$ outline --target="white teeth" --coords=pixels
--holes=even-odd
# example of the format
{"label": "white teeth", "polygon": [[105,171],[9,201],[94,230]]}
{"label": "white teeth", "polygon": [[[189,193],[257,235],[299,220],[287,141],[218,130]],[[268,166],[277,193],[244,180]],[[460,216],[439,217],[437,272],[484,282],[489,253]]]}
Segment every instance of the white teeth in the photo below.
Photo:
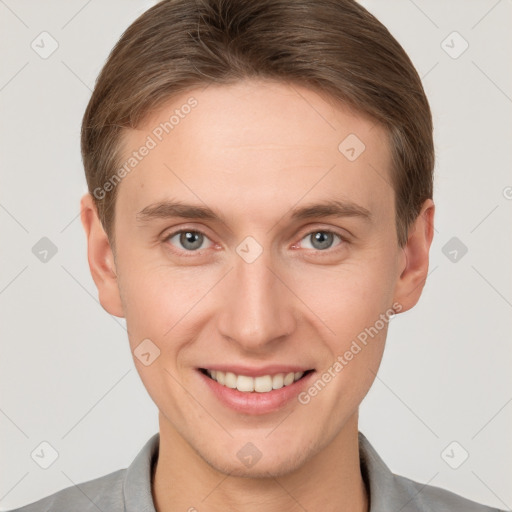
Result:
{"label": "white teeth", "polygon": [[284,378],[283,374],[276,374],[278,375],[274,375],[272,379],[272,385],[273,389],[279,389],[283,387],[284,383]]}
{"label": "white teeth", "polygon": [[247,392],[251,392],[254,391],[254,379],[250,377],[241,375],[240,374],[237,378],[237,386],[236,386],[239,391]]}
{"label": "white teeth", "polygon": [[294,380],[294,373],[292,372],[287,374],[286,374],[284,378],[284,386],[290,385]]}
{"label": "white teeth", "polygon": [[292,372],[285,374],[281,373],[274,375],[269,375],[259,376],[254,378],[249,376],[241,375],[237,375],[231,372],[224,372],[217,370],[206,370],[209,376],[220,384],[233,389],[244,392],[257,392],[262,393],[267,392],[287,386],[300,379],[304,374],[304,372]]}
{"label": "white teeth", "polygon": [[272,390],[273,389],[272,378],[269,374],[265,376],[261,376],[254,378],[254,390],[258,392],[268,392]]}
{"label": "white teeth", "polygon": [[[225,379],[224,385],[230,388],[235,389],[237,386],[237,377],[234,373],[230,372],[226,372],[225,374],[224,381]],[[218,371],[217,371],[216,373],[223,373]],[[214,377],[210,373],[210,376]]]}

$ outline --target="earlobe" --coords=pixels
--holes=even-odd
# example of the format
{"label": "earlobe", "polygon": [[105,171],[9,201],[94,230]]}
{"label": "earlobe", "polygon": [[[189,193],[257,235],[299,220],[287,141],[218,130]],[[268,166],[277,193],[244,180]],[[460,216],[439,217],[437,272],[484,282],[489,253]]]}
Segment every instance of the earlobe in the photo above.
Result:
{"label": "earlobe", "polygon": [[109,313],[118,317],[124,317],[117,277],[117,271],[114,256],[107,236],[98,216],[97,209],[91,194],[87,193],[82,198],[80,203],[81,211],[81,220],[87,239],[87,249],[88,261],[91,274],[98,290],[99,301],[104,309]]}
{"label": "earlobe", "polygon": [[410,309],[419,301],[428,274],[429,256],[429,252],[433,237],[434,227],[434,216],[435,206],[432,200],[428,199],[423,204],[420,212],[414,223],[410,226],[408,239],[406,245],[402,248],[405,261],[405,265],[398,279],[396,287],[394,300],[402,305],[401,313]]}

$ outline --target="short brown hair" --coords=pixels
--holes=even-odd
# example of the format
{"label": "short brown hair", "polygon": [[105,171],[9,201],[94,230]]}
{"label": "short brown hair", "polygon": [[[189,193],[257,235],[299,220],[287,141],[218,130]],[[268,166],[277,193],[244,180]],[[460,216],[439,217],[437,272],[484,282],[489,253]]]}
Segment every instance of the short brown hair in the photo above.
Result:
{"label": "short brown hair", "polygon": [[125,129],[139,127],[149,115],[176,95],[208,83],[227,84],[248,78],[267,79],[304,86],[369,116],[385,128],[389,138],[392,157],[391,179],[395,194],[396,228],[400,247],[406,243],[409,225],[416,219],[425,200],[432,197],[434,158],[432,117],[420,78],[403,48],[376,18],[354,0],[163,0],[145,12],[129,26],[111,52],[98,78],[82,122],[81,149],[89,192],[94,196],[100,219],[112,245],[116,239],[113,230],[117,186],[107,194],[96,194],[121,165],[122,136]]}

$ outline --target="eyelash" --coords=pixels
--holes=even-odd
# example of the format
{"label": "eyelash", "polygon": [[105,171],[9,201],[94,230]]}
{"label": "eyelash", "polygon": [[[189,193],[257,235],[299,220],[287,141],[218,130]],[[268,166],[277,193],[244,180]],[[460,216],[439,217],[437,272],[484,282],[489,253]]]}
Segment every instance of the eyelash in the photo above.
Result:
{"label": "eyelash", "polygon": [[[324,250],[316,249],[308,249],[308,251],[312,251],[319,254],[329,254],[334,252],[341,246],[349,243],[348,239],[344,236],[337,232],[329,229],[315,229],[304,234],[300,239],[300,241],[307,237],[320,232],[334,235],[340,239],[340,243],[336,246]],[[203,235],[205,238],[211,241],[209,237],[203,232],[197,229],[188,229],[184,228],[167,234],[163,237],[163,242],[167,242],[175,236],[187,232],[195,233]],[[208,249],[203,249],[191,251],[185,250],[179,250],[170,244],[173,248],[171,250],[181,255],[185,255],[185,257],[191,257],[200,255]]]}

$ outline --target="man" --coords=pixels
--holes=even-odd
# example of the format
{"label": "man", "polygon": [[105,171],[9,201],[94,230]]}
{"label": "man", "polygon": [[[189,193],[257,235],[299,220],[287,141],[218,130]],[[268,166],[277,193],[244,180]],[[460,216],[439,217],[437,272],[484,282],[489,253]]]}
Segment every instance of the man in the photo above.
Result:
{"label": "man", "polygon": [[432,174],[434,158],[430,109],[419,78],[405,52],[385,28],[361,6],[350,0],[253,0],[246,2],[219,0],[163,0],[145,13],[126,30],[101,71],[82,123],[82,151],[89,192],[81,200],[81,217],[88,243],[88,260],[102,306],[111,314],[125,318],[135,365],[146,388],[159,409],[159,432],[149,440],[130,467],[62,491],[18,510],[186,511],[424,511],[437,510],[496,511],[445,490],[393,475],[358,428],[358,408],[374,380],[382,357],[390,318],[416,305],[426,279],[433,228]]}

